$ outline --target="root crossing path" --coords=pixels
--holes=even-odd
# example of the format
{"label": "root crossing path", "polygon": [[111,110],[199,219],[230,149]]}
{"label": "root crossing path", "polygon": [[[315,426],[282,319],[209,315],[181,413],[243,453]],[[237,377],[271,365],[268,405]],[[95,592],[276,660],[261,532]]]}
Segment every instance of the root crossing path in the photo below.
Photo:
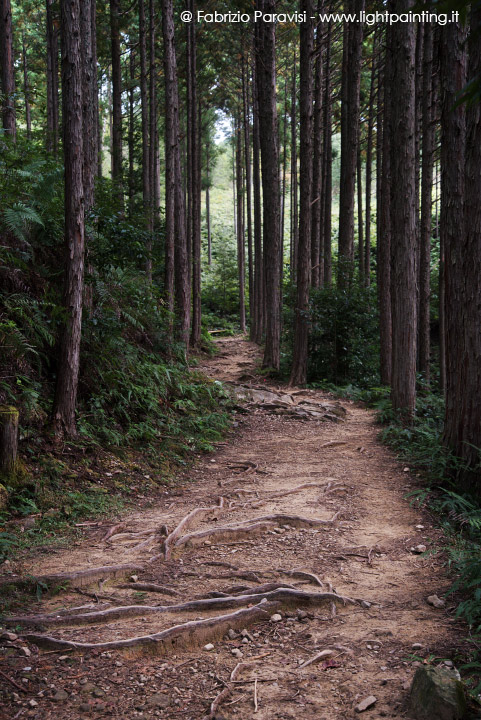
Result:
{"label": "root crossing path", "polygon": [[429,655],[449,659],[462,642],[462,629],[454,622],[449,604],[428,605],[427,596],[442,596],[450,584],[436,556],[415,553],[417,546],[433,547],[438,535],[429,518],[410,506],[406,496],[418,480],[379,443],[373,413],[348,402],[340,403],[320,392],[281,387],[263,381],[255,373],[259,348],[241,338],[217,340],[219,354],[203,367],[212,378],[228,383],[239,404],[231,437],[190,469],[157,505],[129,516],[95,539],[36,560],[16,582],[30,584],[34,576],[58,591],[45,595],[30,614],[7,618],[1,667],[5,717],[61,718],[102,717],[230,720],[234,718],[326,720],[355,718],[364,705],[366,718],[409,718],[408,689],[417,663]]}

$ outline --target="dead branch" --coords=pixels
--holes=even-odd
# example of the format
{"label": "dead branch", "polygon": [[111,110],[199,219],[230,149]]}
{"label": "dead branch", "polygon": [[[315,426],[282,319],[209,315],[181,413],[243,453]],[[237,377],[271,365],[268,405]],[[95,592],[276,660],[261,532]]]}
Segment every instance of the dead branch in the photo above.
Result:
{"label": "dead branch", "polygon": [[[221,703],[225,701],[230,696],[232,691],[230,686],[226,683],[223,680],[224,688],[217,696],[211,704],[209,715],[204,716],[203,720],[214,720],[217,711]],[[238,676],[243,670],[249,669],[255,664],[252,662],[246,662],[242,663],[238,663],[235,667],[230,676],[230,683],[236,680]]]}
{"label": "dead branch", "polygon": [[319,661],[324,658],[328,657],[334,654],[335,651],[331,649],[327,649],[318,653],[313,657],[309,659],[297,667],[296,669],[299,670]]}

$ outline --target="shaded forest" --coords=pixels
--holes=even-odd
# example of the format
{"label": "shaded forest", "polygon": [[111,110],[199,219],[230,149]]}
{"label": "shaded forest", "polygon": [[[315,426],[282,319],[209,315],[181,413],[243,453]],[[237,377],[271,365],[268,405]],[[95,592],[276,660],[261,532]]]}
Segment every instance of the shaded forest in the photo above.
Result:
{"label": "shaded forest", "polygon": [[[244,22],[209,22],[204,16],[233,9],[189,0],[186,8],[198,22],[182,22],[182,7],[171,0],[109,0],[1,0],[2,132],[0,136],[1,366],[0,370],[2,502],[7,513],[47,509],[52,502],[41,478],[58,483],[65,475],[63,453],[95,454],[98,448],[144,449],[163,468],[211,445],[227,426],[227,400],[221,384],[209,381],[195,369],[199,352],[213,352],[212,333],[245,333],[263,348],[262,374],[324,388],[378,405],[386,439],[438,482],[480,497],[481,403],[480,267],[481,259],[481,13],[479,5],[427,6],[413,21],[388,23],[374,14],[385,6],[363,1],[287,4],[282,12],[305,13],[309,21],[254,19],[254,13],[279,13],[275,0],[243,4]],[[389,13],[413,12],[410,0],[391,0]],[[353,22],[327,13],[369,13],[369,22]]]}

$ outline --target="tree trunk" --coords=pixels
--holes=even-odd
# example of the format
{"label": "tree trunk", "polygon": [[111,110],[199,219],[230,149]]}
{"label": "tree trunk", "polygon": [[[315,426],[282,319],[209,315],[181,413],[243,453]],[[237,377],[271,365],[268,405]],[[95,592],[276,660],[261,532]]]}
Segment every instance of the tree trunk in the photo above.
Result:
{"label": "tree trunk", "polygon": [[299,234],[298,184],[297,165],[297,112],[296,71],[296,52],[294,48],[292,83],[291,108],[291,178],[292,192],[291,215],[292,223],[291,246],[291,280],[295,281],[297,270],[297,261]]}
{"label": "tree trunk", "polygon": [[165,114],[166,170],[166,292],[170,308],[173,296],[173,278],[175,270],[175,296],[178,324],[177,330],[179,338],[184,344],[187,353],[189,345],[190,313],[190,288],[185,217],[184,197],[181,166],[180,140],[179,103],[173,10],[172,0],[162,0],[162,18],[164,53],[165,96],[166,110]]}
{"label": "tree trunk", "polygon": [[364,254],[365,256],[364,243],[363,211],[362,202],[363,193],[362,190],[362,164],[360,144],[360,139],[359,142],[357,156],[357,203],[358,225],[358,253],[359,267],[360,283],[364,285],[365,281]]}
{"label": "tree trunk", "polygon": [[[194,347],[200,345],[201,335],[201,235],[200,212],[201,189],[200,180],[199,136],[198,132],[200,125],[198,118],[198,108],[196,75],[197,71],[195,23],[189,23],[191,48],[191,100],[192,104],[191,121],[191,148],[192,158],[191,162],[192,182],[192,277],[193,284],[192,291],[193,306],[192,319],[192,331],[191,342]],[[194,0],[190,0],[189,6],[192,13],[196,13]]]}
{"label": "tree trunk", "polygon": [[96,19],[97,13],[96,0],[90,0],[91,16],[91,38],[93,75],[92,79],[93,89],[93,125],[91,132],[93,136],[92,141],[94,145],[96,164],[96,176],[102,177],[102,134],[101,121],[99,113],[99,88],[97,64],[98,66]]}
{"label": "tree trunk", "polygon": [[[297,298],[295,312],[293,363],[290,380],[291,385],[305,384],[307,380],[308,338],[309,318],[309,292],[311,277],[311,198],[313,169],[312,146],[312,134],[313,126],[312,109],[313,91],[311,58],[313,53],[313,23],[301,23],[300,30],[300,189],[300,214],[297,274]],[[312,16],[314,11],[312,0],[300,0],[300,12]]]}
{"label": "tree trunk", "polygon": [[[322,259],[324,254],[321,248],[321,224],[322,160],[322,107],[323,73],[322,33],[323,27],[319,21],[316,28],[315,78],[313,124],[312,173],[311,212],[311,265],[312,269],[311,282],[313,288],[319,288],[320,280],[323,275]],[[317,12],[321,11],[321,4],[317,2]]]}
{"label": "tree trunk", "polygon": [[[361,60],[363,29],[362,24],[345,22],[344,27],[343,52],[343,67],[341,83],[341,163],[340,174],[338,262],[338,286],[343,289],[348,288],[352,280],[354,265],[354,201],[355,195],[360,95]],[[364,8],[364,0],[347,0],[347,12],[358,13]]]}
{"label": "tree trunk", "polygon": [[[366,148],[365,197],[365,241],[364,264],[364,283],[366,287],[370,287],[371,247],[371,198],[372,176],[372,161],[373,139],[374,117],[374,106],[377,63],[378,41],[378,32],[376,29],[373,41],[373,55],[372,60],[368,115],[367,144]],[[378,102],[380,102],[380,98],[378,93]]]}
{"label": "tree trunk", "polygon": [[433,30],[429,22],[424,29],[422,108],[422,173],[421,196],[420,247],[419,292],[419,370],[424,376],[425,382],[429,385],[430,377],[430,281],[431,259],[432,211],[433,169],[435,135],[433,105]]}
{"label": "tree trunk", "polygon": [[149,285],[152,283],[152,252],[151,219],[150,157],[149,138],[149,106],[147,72],[147,48],[146,31],[145,4],[144,0],[139,0],[139,39],[140,61],[140,84],[142,151],[142,189],[143,207],[145,222],[147,233],[145,270],[146,274],[146,280]]}
{"label": "tree trunk", "polygon": [[211,230],[210,207],[210,139],[207,139],[206,146],[206,189],[205,194],[206,216],[207,235],[208,257],[208,262],[209,268],[212,264],[212,243]]}
{"label": "tree trunk", "polygon": [[129,162],[128,179],[129,218],[132,222],[134,211],[135,187],[134,162],[134,125],[135,121],[134,112],[135,67],[135,56],[132,47],[129,53],[129,79],[130,83],[129,90],[129,115],[128,138],[128,158]]}
{"label": "tree trunk", "polygon": [[[399,24],[392,33],[392,74],[393,82],[391,90],[391,163],[392,181],[391,204],[391,259],[392,359],[391,398],[394,409],[400,412],[406,422],[411,423],[415,408],[416,376],[417,306],[417,271],[416,264],[417,236],[415,182],[415,30],[414,24]],[[395,13],[408,12],[411,6],[410,0],[394,0],[392,6]]]}
{"label": "tree trunk", "polygon": [[0,57],[2,89],[3,96],[2,101],[2,109],[3,127],[6,132],[11,138],[14,143],[16,139],[16,121],[15,98],[15,77],[14,66],[13,43],[12,17],[10,0],[0,0]]}
{"label": "tree trunk", "polygon": [[[257,35],[256,77],[258,85],[259,128],[262,170],[263,206],[263,231],[265,286],[266,332],[263,366],[279,369],[280,363],[280,310],[279,306],[280,286],[279,259],[280,235],[279,170],[278,126],[277,119],[276,90],[275,22],[263,22],[256,25]],[[266,13],[275,13],[276,0],[257,0],[255,8]]]}
{"label": "tree trunk", "polygon": [[246,72],[246,64],[243,52],[242,59],[242,83],[243,105],[244,150],[245,162],[246,211],[247,217],[247,236],[248,258],[249,300],[249,321],[250,339],[253,340],[255,333],[254,283],[252,223],[252,208],[251,155],[250,130],[249,96],[248,85],[249,78]]}
{"label": "tree trunk", "polygon": [[[472,222],[465,210],[464,205],[467,195],[465,170],[466,138],[466,106],[457,102],[466,82],[466,60],[465,33],[458,23],[444,25],[440,30],[440,45],[441,75],[440,79],[441,99],[441,210],[440,229],[441,241],[444,251],[444,301],[446,368],[446,392],[444,444],[456,454],[462,457],[471,452],[471,448],[464,447],[467,404],[465,392],[469,380],[467,371],[470,361],[466,354],[466,340],[464,336],[465,284],[463,261],[464,254],[476,269],[478,260],[477,256],[469,257],[467,251],[467,235],[464,222]],[[470,312],[474,314],[478,299]]]}
{"label": "tree trunk", "polygon": [[331,46],[332,24],[328,23],[325,71],[324,111],[323,134],[323,174],[321,200],[323,205],[321,222],[323,262],[323,275],[322,284],[330,287],[332,280],[332,241],[331,237],[332,231],[332,124],[331,75]]}
{"label": "tree trunk", "polygon": [[122,144],[122,85],[121,62],[120,23],[120,0],[110,0],[111,55],[112,65],[112,179],[115,190],[118,203],[123,209]]}
{"label": "tree trunk", "polygon": [[382,385],[390,385],[392,373],[392,320],[391,297],[391,187],[392,183],[391,172],[391,156],[390,152],[392,132],[391,123],[391,95],[393,80],[392,71],[392,29],[387,26],[385,35],[386,41],[386,47],[384,55],[384,63],[382,133],[382,153],[381,178],[377,227],[377,280],[379,315],[380,341],[380,379]]}
{"label": "tree trunk", "polygon": [[235,167],[236,187],[237,209],[237,225],[236,229],[237,243],[238,284],[239,286],[239,317],[240,329],[243,334],[246,330],[245,299],[245,244],[243,220],[243,189],[242,166],[242,150],[241,127],[239,116],[235,120],[235,132],[236,152],[235,157],[236,163]]}
{"label": "tree trunk", "polygon": [[[458,395],[459,413],[450,422],[463,421],[457,428],[450,427],[446,429],[446,439],[454,453],[463,460],[467,467],[460,480],[461,488],[474,491],[477,497],[481,499],[480,471],[481,423],[481,411],[479,400],[481,393],[481,338],[479,330],[481,319],[480,305],[481,291],[481,109],[479,102],[473,102],[468,105],[466,113],[465,213],[466,220],[465,231],[465,243],[463,247],[464,265],[463,282],[464,286],[463,309],[464,322],[463,355],[462,365],[458,366],[458,381],[461,391]],[[481,24],[481,10],[478,4],[472,7],[471,14],[469,49],[468,82],[473,83],[479,82],[481,75],[481,39],[479,31]],[[464,369],[463,378],[459,370],[459,366]]]}
{"label": "tree trunk", "polygon": [[3,405],[0,408],[0,481],[8,480],[15,472],[17,459],[18,437],[19,412],[15,407]]}
{"label": "tree trunk", "polygon": [[25,37],[25,32],[23,32],[22,41],[23,76],[24,78],[24,91],[25,113],[25,118],[27,133],[27,140],[31,141],[31,118],[30,95],[30,89],[28,75],[28,65],[26,44]]}
{"label": "tree trunk", "polygon": [[264,332],[264,279],[262,249],[262,214],[261,191],[260,162],[260,145],[258,104],[257,85],[255,71],[255,65],[253,65],[253,189],[254,211],[254,278],[255,332],[253,338],[255,342],[260,343]]}
{"label": "tree trunk", "polygon": [[53,427],[56,435],[76,436],[75,415],[79,372],[84,274],[84,205],[83,172],[82,69],[81,52],[80,0],[61,0],[62,75],[63,123],[63,136],[65,179],[65,221],[66,261],[64,281],[64,297],[65,323],[61,337],[56,386],[53,410]]}

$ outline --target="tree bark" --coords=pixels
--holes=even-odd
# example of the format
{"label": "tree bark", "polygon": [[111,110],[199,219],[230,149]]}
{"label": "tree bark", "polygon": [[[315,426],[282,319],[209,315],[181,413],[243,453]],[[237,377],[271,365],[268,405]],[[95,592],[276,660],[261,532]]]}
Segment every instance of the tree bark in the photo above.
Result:
{"label": "tree bark", "polygon": [[379,315],[380,341],[380,379],[382,385],[390,385],[392,372],[392,320],[391,297],[391,187],[392,183],[391,172],[391,156],[390,152],[392,132],[391,123],[391,95],[393,79],[392,72],[392,28],[386,27],[386,47],[384,55],[383,104],[382,127],[382,175],[380,187],[377,229],[377,280]]}
{"label": "tree bark", "polygon": [[246,70],[246,63],[243,50],[242,59],[242,85],[243,107],[243,116],[242,120],[244,132],[245,183],[246,195],[247,237],[248,259],[249,303],[249,322],[250,340],[254,339],[254,322],[255,311],[254,306],[253,249],[252,226],[252,186],[250,128],[249,97],[249,79]]}
{"label": "tree bark", "polygon": [[242,154],[242,146],[240,112],[235,121],[234,127],[236,148],[235,155],[235,168],[236,188],[237,210],[236,218],[237,220],[236,232],[237,242],[237,254],[239,297],[239,317],[240,329],[243,334],[246,330],[245,299],[245,245],[243,215],[243,195]]}
{"label": "tree bark", "polygon": [[257,86],[255,70],[255,64],[253,64],[252,75],[253,73],[253,190],[254,212],[254,280],[255,330],[253,340],[258,343],[261,343],[264,330],[264,279],[262,249],[262,214],[261,191],[260,160],[260,147],[258,103]]}
{"label": "tree bark", "polygon": [[331,211],[332,207],[332,111],[331,88],[331,46],[332,26],[330,22],[327,30],[325,70],[324,111],[323,134],[323,174],[321,200],[322,204],[322,215],[321,222],[323,262],[323,273],[322,284],[330,287],[332,280],[332,215]]}
{"label": "tree bark", "polygon": [[291,246],[291,280],[294,281],[296,277],[299,235],[298,180],[297,169],[297,117],[296,64],[296,52],[294,48],[292,83],[291,106],[291,178],[292,192],[291,215],[292,223]]}
{"label": "tree bark", "polygon": [[[299,242],[297,272],[297,298],[295,312],[293,362],[290,380],[290,385],[302,385],[307,381],[308,338],[309,318],[309,292],[311,277],[311,199],[313,168],[312,147],[312,137],[313,123],[312,110],[313,90],[311,61],[314,43],[313,23],[307,22],[301,24],[300,31],[300,191],[300,209]],[[312,16],[314,11],[312,0],[300,0],[300,12]]]}
{"label": "tree bark", "polygon": [[56,436],[76,436],[75,415],[79,373],[84,275],[84,209],[83,164],[82,75],[81,44],[80,0],[61,0],[62,75],[63,123],[63,136],[65,179],[65,220],[66,262],[64,280],[64,295],[65,323],[61,339],[53,413],[53,428]]}
{"label": "tree bark", "polygon": [[170,308],[174,293],[173,281],[175,273],[175,301],[177,312],[177,331],[179,338],[184,344],[187,354],[189,346],[190,312],[190,288],[185,217],[184,197],[181,166],[180,140],[179,103],[173,10],[172,0],[162,0],[162,21],[164,48],[165,97],[166,109],[165,113],[166,173],[166,292]]}
{"label": "tree bark", "polygon": [[24,88],[25,116],[27,135],[27,140],[31,140],[32,135],[31,132],[31,117],[30,94],[30,90],[28,74],[28,66],[27,51],[25,37],[25,32],[23,32],[22,41],[22,54],[23,66]]}
{"label": "tree bark", "polygon": [[17,459],[18,437],[19,412],[15,407],[3,405],[0,408],[0,481],[7,480],[15,473]]}
{"label": "tree bark", "polygon": [[[364,268],[364,283],[366,287],[370,287],[371,251],[371,211],[372,165],[373,136],[374,122],[374,107],[377,65],[378,41],[378,32],[376,29],[373,42],[373,52],[371,72],[368,117],[367,140],[366,151],[365,194],[365,237]],[[378,103],[380,100],[378,93]]]}
{"label": "tree bark", "polygon": [[[343,54],[343,67],[341,84],[341,163],[340,176],[338,262],[338,286],[343,289],[349,288],[352,280],[354,265],[354,201],[355,195],[360,95],[361,60],[363,29],[362,24],[345,22],[344,27]],[[364,0],[347,0],[347,12],[358,13],[364,8]]]}
{"label": "tree bark", "polygon": [[142,152],[142,190],[143,208],[146,232],[147,231],[145,268],[146,280],[149,286],[152,282],[152,247],[151,224],[152,210],[151,206],[150,165],[149,130],[149,105],[147,71],[147,48],[145,6],[144,0],[139,0],[139,40],[140,62],[140,85]]}
{"label": "tree bark", "polygon": [[0,57],[2,89],[3,96],[2,109],[3,128],[11,138],[14,143],[16,140],[16,121],[15,98],[15,77],[14,66],[13,43],[12,16],[10,0],[0,0]]}
{"label": "tree bark", "polygon": [[359,142],[357,156],[357,197],[358,231],[358,253],[359,269],[360,283],[365,285],[365,275],[364,260],[365,258],[363,216],[363,208],[362,173],[362,162],[360,144],[360,139]]}
{"label": "tree bark", "polygon": [[[445,321],[446,381],[444,444],[460,457],[471,450],[463,447],[467,437],[464,433],[467,409],[465,391],[468,382],[467,365],[470,361],[467,356],[464,333],[465,287],[463,255],[467,252],[467,233],[465,227],[468,217],[463,205],[467,199],[465,181],[469,176],[465,176],[466,136],[466,105],[457,102],[466,82],[466,60],[465,31],[457,24],[452,23],[440,28],[441,96],[441,208],[440,231],[441,241],[444,251],[444,317]],[[475,255],[469,261],[476,265]]]}
{"label": "tree bark", "polygon": [[[201,189],[200,184],[199,139],[198,105],[196,76],[197,70],[197,57],[195,23],[189,23],[190,31],[191,55],[191,100],[192,104],[191,115],[191,163],[192,181],[191,185],[192,193],[192,280],[193,284],[192,291],[193,304],[192,319],[192,329],[191,342],[194,347],[200,345],[201,335],[201,235],[200,212]],[[189,5],[191,12],[195,14],[195,5],[194,0],[190,0]]]}
{"label": "tree bark", "polygon": [[430,282],[431,260],[432,210],[433,170],[435,135],[433,108],[433,30],[429,22],[424,29],[423,70],[422,93],[422,170],[421,193],[420,249],[419,288],[419,370],[424,376],[425,382],[429,385],[430,379]]}
{"label": "tree bark", "polygon": [[[322,25],[318,21],[316,29],[315,58],[314,109],[313,113],[312,182],[311,205],[311,282],[313,288],[318,288],[323,274],[323,249],[321,249],[321,220],[322,164],[323,160],[322,155],[322,120],[323,80]],[[319,13],[322,8],[319,1],[316,6]]]}
{"label": "tree bark", "polygon": [[123,173],[122,150],[122,84],[121,61],[120,24],[120,0],[110,0],[111,57],[112,65],[112,179],[119,205],[123,210]]}
{"label": "tree bark", "polygon": [[58,148],[58,33],[54,26],[53,13],[52,7],[54,0],[46,0],[46,8],[47,64],[47,151],[53,153],[57,158]]}
{"label": "tree bark", "polygon": [[[280,310],[279,306],[280,286],[279,258],[280,236],[279,167],[278,126],[277,119],[276,91],[275,22],[263,22],[256,25],[257,35],[256,77],[258,86],[259,126],[262,169],[263,205],[263,250],[265,281],[266,333],[263,366],[279,369],[280,363]],[[257,0],[256,8],[267,13],[274,13],[276,5],[275,0]]]}
{"label": "tree bark", "polygon": [[[417,237],[415,181],[415,29],[413,24],[399,24],[392,34],[392,74],[393,82],[391,90],[391,167],[392,176],[391,197],[391,260],[392,356],[391,398],[394,409],[400,412],[405,422],[411,423],[415,408],[416,386],[417,303]],[[411,6],[410,0],[393,0],[392,9],[399,13],[408,12]]]}

